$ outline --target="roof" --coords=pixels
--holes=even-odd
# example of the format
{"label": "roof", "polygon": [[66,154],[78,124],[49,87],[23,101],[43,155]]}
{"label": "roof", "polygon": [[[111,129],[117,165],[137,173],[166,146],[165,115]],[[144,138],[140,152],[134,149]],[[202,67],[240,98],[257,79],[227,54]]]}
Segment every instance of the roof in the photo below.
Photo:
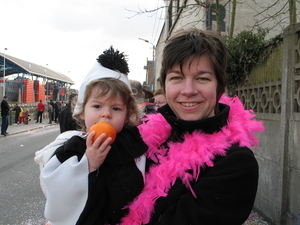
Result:
{"label": "roof", "polygon": [[[64,82],[72,85],[76,84],[69,77],[63,74],[50,69],[46,67],[41,66],[37,64],[26,61],[9,55],[5,54],[5,76],[7,76],[13,74],[23,73],[33,75],[38,77],[47,78],[56,81]],[[4,55],[3,53],[0,53],[0,77],[3,77]]]}

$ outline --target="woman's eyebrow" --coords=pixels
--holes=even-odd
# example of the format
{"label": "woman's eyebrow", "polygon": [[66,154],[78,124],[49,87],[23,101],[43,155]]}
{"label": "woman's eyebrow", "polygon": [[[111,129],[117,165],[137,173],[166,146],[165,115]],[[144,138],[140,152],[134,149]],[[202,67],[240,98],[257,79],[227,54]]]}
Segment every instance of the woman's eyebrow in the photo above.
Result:
{"label": "woman's eyebrow", "polygon": [[213,72],[211,71],[205,70],[202,70],[198,71],[198,74],[207,74],[205,73],[212,75],[213,75]]}
{"label": "woman's eyebrow", "polygon": [[167,73],[167,74],[172,73],[182,74],[182,71],[180,70],[169,70]]}

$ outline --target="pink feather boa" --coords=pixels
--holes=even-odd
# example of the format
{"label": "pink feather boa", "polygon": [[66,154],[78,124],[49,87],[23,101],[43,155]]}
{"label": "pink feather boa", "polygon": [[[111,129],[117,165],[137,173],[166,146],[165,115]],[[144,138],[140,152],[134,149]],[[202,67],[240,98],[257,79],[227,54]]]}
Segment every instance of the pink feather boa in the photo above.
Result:
{"label": "pink feather boa", "polygon": [[[165,142],[171,132],[171,128],[161,114],[150,115],[145,119],[149,122],[140,125],[139,130],[145,143],[148,145],[147,157],[157,161],[156,157],[159,156],[159,164],[150,168],[149,172],[145,177],[145,185],[141,194],[128,206],[129,210],[129,214],[122,220],[122,225],[137,225],[146,224],[149,222],[154,209],[155,202],[158,198],[167,196],[169,190],[179,177],[195,197],[197,197],[189,183],[193,180],[197,180],[201,171],[201,167],[205,166],[213,167],[213,160],[216,155],[226,155],[225,149],[229,148],[233,144],[238,142],[241,146],[245,146],[249,147],[258,145],[258,139],[255,137],[254,132],[263,132],[264,129],[262,123],[252,119],[255,117],[252,110],[245,110],[238,97],[229,98],[223,95],[219,102],[229,105],[230,109],[228,121],[228,125],[220,131],[213,134],[206,134],[196,131],[192,134],[185,134],[183,143],[169,143],[169,151],[165,157],[166,149],[160,148],[160,145]],[[185,172],[191,170],[192,174]]]}

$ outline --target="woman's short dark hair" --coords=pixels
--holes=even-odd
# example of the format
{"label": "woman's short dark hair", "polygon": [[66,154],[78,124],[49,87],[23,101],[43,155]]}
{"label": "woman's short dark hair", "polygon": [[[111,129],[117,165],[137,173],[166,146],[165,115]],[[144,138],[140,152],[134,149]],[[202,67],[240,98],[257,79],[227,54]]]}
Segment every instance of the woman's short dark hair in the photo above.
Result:
{"label": "woman's short dark hair", "polygon": [[218,83],[217,90],[217,102],[225,91],[226,81],[225,77],[226,63],[226,48],[223,42],[215,31],[202,31],[198,29],[189,29],[187,30],[182,30],[177,32],[167,40],[166,46],[164,47],[162,59],[162,65],[160,73],[160,78],[161,86],[165,92],[165,84],[166,76],[168,72],[175,64],[179,64],[181,69],[186,61],[192,59],[191,62],[195,59],[205,54],[208,56],[212,64]]}

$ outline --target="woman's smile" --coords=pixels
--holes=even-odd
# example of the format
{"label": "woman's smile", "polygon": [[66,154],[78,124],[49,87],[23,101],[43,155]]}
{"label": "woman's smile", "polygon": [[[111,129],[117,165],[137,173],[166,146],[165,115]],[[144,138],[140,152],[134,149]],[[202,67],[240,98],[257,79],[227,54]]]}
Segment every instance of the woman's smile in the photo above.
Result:
{"label": "woman's smile", "polygon": [[190,107],[194,106],[198,104],[198,102],[181,102],[183,103],[179,103],[186,107]]}

